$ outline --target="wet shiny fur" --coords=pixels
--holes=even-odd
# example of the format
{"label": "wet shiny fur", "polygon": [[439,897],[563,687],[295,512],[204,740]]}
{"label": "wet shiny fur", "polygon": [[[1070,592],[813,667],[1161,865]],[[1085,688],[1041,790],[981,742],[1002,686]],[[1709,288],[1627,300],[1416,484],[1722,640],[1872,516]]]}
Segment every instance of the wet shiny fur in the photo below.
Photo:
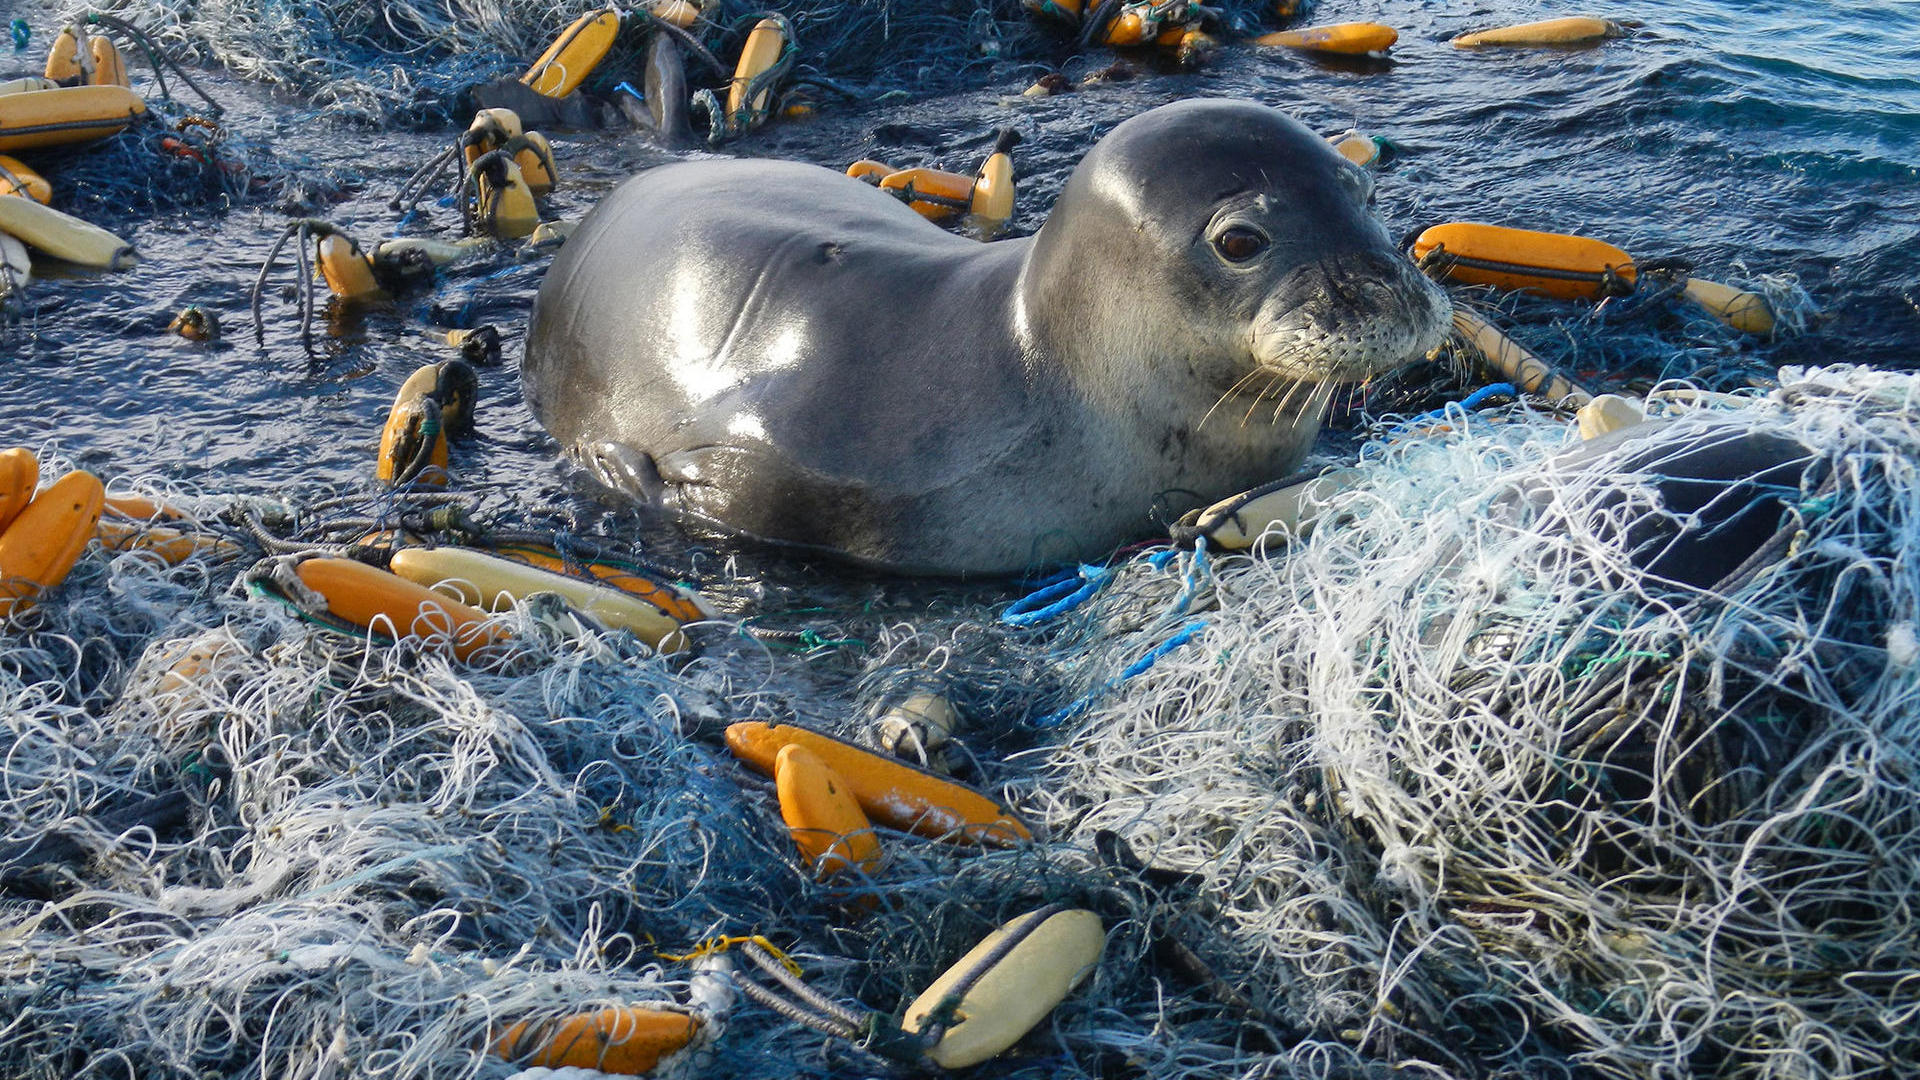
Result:
{"label": "wet shiny fur", "polygon": [[660,166],[621,185],[585,219],[549,270],[535,303],[522,376],[533,415],[576,456],[617,487],[724,529],[915,573],[998,573],[1093,557],[1156,531],[1160,519],[1287,472],[1309,451],[1332,385],[1393,368],[1439,343],[1448,319],[1447,299],[1400,255],[1367,208],[1372,182],[1312,132],[1275,110],[1246,102],[1203,99],[1158,108],[1120,124],[1084,158],[1035,237],[982,244],[942,231],[896,200],[828,169],[776,161],[704,161]]}

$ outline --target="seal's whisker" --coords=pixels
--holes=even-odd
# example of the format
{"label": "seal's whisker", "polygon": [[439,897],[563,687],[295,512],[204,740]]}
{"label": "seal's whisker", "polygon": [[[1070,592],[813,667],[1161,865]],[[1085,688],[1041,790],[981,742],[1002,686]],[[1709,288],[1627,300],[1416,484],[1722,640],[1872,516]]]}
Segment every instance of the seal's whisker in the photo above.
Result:
{"label": "seal's whisker", "polygon": [[1296,395],[1303,388],[1309,388],[1310,400],[1312,393],[1317,392],[1317,387],[1324,384],[1318,379],[1310,383],[1302,380],[1296,380],[1291,383],[1286,392],[1280,399],[1274,411],[1274,423],[1278,422],[1279,417],[1284,414]]}
{"label": "seal's whisker", "polygon": [[1270,392],[1285,378],[1281,374],[1270,372],[1269,382],[1254,395],[1247,412],[1243,417],[1239,427],[1243,429],[1247,426],[1259,403],[1267,398]]}
{"label": "seal's whisker", "polygon": [[[1314,382],[1301,411],[1301,416],[1321,416],[1329,405],[1338,384],[1331,380],[1322,379]],[[1273,423],[1278,424],[1283,411],[1277,408],[1273,418]]]}
{"label": "seal's whisker", "polygon": [[1244,375],[1217,399],[1215,403],[1209,408],[1195,428],[1196,433],[1226,400],[1242,389],[1251,380],[1265,371],[1261,368],[1255,367]]}

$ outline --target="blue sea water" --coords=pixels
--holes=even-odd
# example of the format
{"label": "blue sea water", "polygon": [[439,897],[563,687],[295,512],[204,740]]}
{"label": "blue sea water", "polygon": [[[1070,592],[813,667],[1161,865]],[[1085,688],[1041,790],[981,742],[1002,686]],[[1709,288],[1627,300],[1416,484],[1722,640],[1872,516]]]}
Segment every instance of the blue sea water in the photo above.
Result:
{"label": "blue sea water", "polygon": [[[1395,150],[1379,178],[1379,209],[1396,235],[1439,220],[1472,220],[1603,237],[1640,258],[1683,256],[1709,279],[1791,275],[1820,308],[1808,331],[1769,342],[1738,336],[1680,307],[1622,326],[1594,317],[1585,305],[1485,297],[1520,341],[1603,387],[1698,373],[1718,383],[1765,376],[1780,364],[1860,362],[1913,367],[1920,355],[1920,4],[1890,0],[1811,4],[1713,0],[1607,7],[1603,14],[1640,23],[1632,37],[1579,48],[1455,50],[1448,39],[1466,30],[1578,12],[1564,3],[1322,0],[1302,22],[1379,21],[1401,33],[1388,61],[1333,59],[1228,41],[1205,68],[1183,72],[1149,57],[1124,57],[1135,77],[1041,100],[1019,97],[1042,65],[981,66],[971,88],[922,96],[913,70],[886,74],[861,104],[830,101],[812,119],[779,121],[723,150],[839,165],[863,156],[972,171],[997,125],[1020,129],[1018,231],[1035,230],[1079,155],[1119,119],[1168,100],[1193,95],[1246,96],[1276,105],[1330,134],[1350,127],[1388,140]],[[158,475],[213,491],[270,494],[366,489],[381,419],[395,389],[416,366],[451,355],[429,335],[451,325],[495,322],[507,336],[506,364],[481,372],[480,438],[456,450],[455,473],[499,507],[581,501],[584,487],[520,405],[515,367],[526,309],[545,262],[501,262],[446,275],[433,289],[390,304],[332,310],[310,343],[278,291],[293,278],[288,264],[271,279],[264,339],[251,334],[246,292],[287,211],[259,203],[149,214],[68,189],[59,197],[136,242],[146,259],[133,273],[36,281],[25,314],[0,331],[0,442],[58,448],[107,476]],[[315,121],[299,102],[215,73],[235,134],[342,186],[341,198],[310,209],[367,241],[395,231],[386,199],[449,131],[379,131]],[[577,218],[613,183],[664,156],[630,133],[590,132],[556,136],[563,180],[550,215]],[[216,313],[228,332],[216,346],[191,345],[166,333],[168,318],[190,302]],[[1077,79],[1115,59],[1105,52],[1073,58],[1064,36],[1055,61]],[[458,215],[432,206],[406,230],[452,235]],[[37,44],[11,66],[34,68]]]}

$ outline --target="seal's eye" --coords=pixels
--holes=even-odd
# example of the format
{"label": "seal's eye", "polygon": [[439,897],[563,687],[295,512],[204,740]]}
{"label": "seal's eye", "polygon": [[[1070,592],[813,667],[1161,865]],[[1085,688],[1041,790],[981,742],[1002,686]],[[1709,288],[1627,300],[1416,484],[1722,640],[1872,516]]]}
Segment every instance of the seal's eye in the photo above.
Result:
{"label": "seal's eye", "polygon": [[1243,226],[1235,226],[1224,230],[1213,238],[1212,243],[1221,256],[1231,262],[1244,262],[1253,258],[1266,249],[1269,244],[1268,238],[1257,230]]}

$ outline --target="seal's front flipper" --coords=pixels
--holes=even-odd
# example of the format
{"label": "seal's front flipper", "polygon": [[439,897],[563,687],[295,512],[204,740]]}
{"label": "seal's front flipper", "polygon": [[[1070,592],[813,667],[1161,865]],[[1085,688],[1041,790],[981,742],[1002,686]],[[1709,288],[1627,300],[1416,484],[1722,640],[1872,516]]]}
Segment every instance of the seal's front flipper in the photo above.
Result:
{"label": "seal's front flipper", "polygon": [[661,507],[666,485],[652,456],[619,443],[601,442],[579,447],[575,457],[595,475],[596,479],[604,486],[631,496],[650,506]]}

